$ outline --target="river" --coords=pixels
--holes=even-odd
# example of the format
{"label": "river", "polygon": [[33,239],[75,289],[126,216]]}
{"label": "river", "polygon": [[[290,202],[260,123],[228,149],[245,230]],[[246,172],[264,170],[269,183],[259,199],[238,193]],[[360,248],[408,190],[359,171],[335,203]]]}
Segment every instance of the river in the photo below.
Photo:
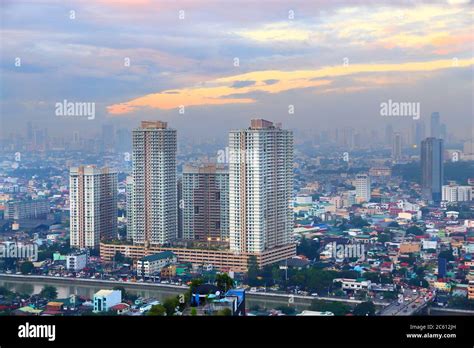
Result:
{"label": "river", "polygon": [[[40,279],[36,277],[11,275],[0,275],[0,286],[4,286],[8,289],[13,291],[30,295],[39,293],[46,285],[54,286],[58,292],[58,298],[66,298],[73,294],[85,297],[91,299],[95,293],[101,289],[111,289],[117,286],[121,286],[125,288],[128,293],[147,298],[153,298],[163,301],[168,297],[184,294],[187,290],[187,287],[142,283],[116,282],[69,278],[60,278],[56,279],[52,278]],[[309,308],[312,300],[284,295],[279,297],[261,294],[255,294],[247,293],[246,300],[246,305],[247,309],[251,309],[257,306],[261,309],[271,309],[283,306],[293,306],[298,312]]]}

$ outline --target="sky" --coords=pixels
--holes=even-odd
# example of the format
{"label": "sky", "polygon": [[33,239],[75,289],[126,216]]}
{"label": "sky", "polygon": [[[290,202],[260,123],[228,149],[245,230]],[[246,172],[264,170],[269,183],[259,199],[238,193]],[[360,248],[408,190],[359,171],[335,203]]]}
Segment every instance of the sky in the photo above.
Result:
{"label": "sky", "polygon": [[[472,136],[473,123],[474,5],[472,1],[331,1],[229,0],[223,1],[89,0],[85,1],[1,0],[0,44],[1,126],[5,132],[24,128],[28,120],[37,128],[48,127],[51,134],[79,131],[83,134],[99,132],[104,123],[130,128],[136,127],[143,119],[162,120],[186,136],[204,138],[226,133],[230,128],[245,128],[251,118],[263,118],[282,123],[285,128],[305,130],[327,129],[337,127],[374,128],[383,131],[388,121],[402,128],[415,121],[409,117],[388,118],[380,115],[381,103],[389,101],[419,103],[422,121],[428,120],[431,113],[438,110],[448,130],[460,137]],[[95,103],[95,117],[57,116],[56,105],[65,101]]]}

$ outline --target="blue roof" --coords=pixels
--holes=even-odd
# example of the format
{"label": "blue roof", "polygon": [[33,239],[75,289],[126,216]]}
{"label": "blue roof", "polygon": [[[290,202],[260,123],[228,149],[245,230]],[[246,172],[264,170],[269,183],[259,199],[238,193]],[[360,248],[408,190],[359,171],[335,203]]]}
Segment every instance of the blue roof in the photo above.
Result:
{"label": "blue roof", "polygon": [[226,292],[225,296],[236,296],[238,299],[238,304],[240,305],[244,299],[245,295],[245,290],[243,289],[232,289]]}
{"label": "blue roof", "polygon": [[142,261],[154,261],[162,259],[166,259],[175,257],[175,255],[173,252],[169,251],[165,251],[155,254],[146,256],[139,260]]}

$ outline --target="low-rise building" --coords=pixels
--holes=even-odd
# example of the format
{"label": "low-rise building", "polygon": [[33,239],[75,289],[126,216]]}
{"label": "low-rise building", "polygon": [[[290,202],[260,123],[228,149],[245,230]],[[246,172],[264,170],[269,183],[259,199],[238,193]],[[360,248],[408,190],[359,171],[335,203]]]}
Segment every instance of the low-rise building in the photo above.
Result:
{"label": "low-rise building", "polygon": [[94,308],[93,312],[106,312],[114,306],[122,302],[122,294],[120,290],[106,290],[102,289],[95,293],[93,299]]}
{"label": "low-rise building", "polygon": [[371,282],[370,280],[360,279],[351,279],[341,278],[337,278],[333,280],[334,283],[339,282],[341,283],[342,289],[343,290],[349,290],[353,291],[366,290],[370,288]]}
{"label": "low-rise building", "polygon": [[73,254],[67,255],[66,258],[66,268],[71,271],[77,272],[85,268],[87,264],[88,260],[88,257],[87,252],[83,251],[85,252],[80,252]]}
{"label": "low-rise building", "polygon": [[474,281],[469,281],[468,287],[467,291],[468,289],[468,295],[467,295],[469,300],[474,300]]}
{"label": "low-rise building", "polygon": [[177,261],[177,257],[173,252],[169,251],[164,251],[159,253],[151,255],[146,256],[137,261],[137,275],[143,277],[149,277],[157,274],[161,272],[162,268],[169,265],[175,264]]}

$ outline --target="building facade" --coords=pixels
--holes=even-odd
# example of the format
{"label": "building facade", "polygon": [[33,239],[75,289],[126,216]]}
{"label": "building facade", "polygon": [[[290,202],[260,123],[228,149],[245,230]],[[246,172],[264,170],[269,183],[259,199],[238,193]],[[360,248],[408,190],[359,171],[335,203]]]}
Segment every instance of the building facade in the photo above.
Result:
{"label": "building facade", "polygon": [[463,202],[472,200],[472,186],[461,186],[454,183],[450,183],[449,185],[442,185],[442,200],[449,202]]}
{"label": "building facade", "polygon": [[106,167],[100,169],[93,166],[70,167],[70,243],[72,247],[85,248],[97,248],[101,239],[107,239],[114,238],[117,234],[117,173]]}
{"label": "building facade", "polygon": [[421,146],[422,188],[422,194],[424,199],[437,203],[441,202],[442,195],[441,191],[444,177],[443,162],[443,140],[441,139],[430,137],[422,141]]}
{"label": "building facade", "polygon": [[360,201],[369,202],[371,198],[371,183],[370,176],[366,174],[360,174],[356,175],[355,185],[356,189],[356,199],[359,199]]}
{"label": "building facade", "polygon": [[261,253],[266,250],[291,243],[291,235],[294,224],[291,204],[293,185],[293,133],[263,119],[253,119],[249,128],[231,131],[229,135],[229,228],[230,250],[237,252]]}
{"label": "building facade", "polygon": [[122,294],[120,290],[100,290],[94,294],[93,300],[94,308],[93,312],[106,312],[112,307],[122,302]]}
{"label": "building facade", "polygon": [[229,172],[222,166],[213,164],[201,166],[192,166],[188,165],[184,166],[182,180],[182,206],[183,204],[182,218],[183,238],[204,241],[221,241],[228,240],[229,236]]}
{"label": "building facade", "polygon": [[142,121],[141,127],[133,130],[132,174],[133,178],[130,185],[132,189],[130,200],[129,219],[132,226],[128,233],[128,239],[139,244],[152,244],[159,245],[167,243],[177,238],[177,230],[178,226],[177,217],[178,204],[177,197],[177,180],[176,165],[177,135],[176,130],[168,128],[166,122],[156,121]]}
{"label": "building facade", "polygon": [[4,219],[18,220],[25,219],[42,219],[46,218],[50,210],[49,202],[45,199],[37,199],[39,200],[19,201],[10,201],[5,204],[5,212]]}
{"label": "building facade", "polygon": [[169,251],[164,251],[159,253],[151,255],[146,256],[142,258],[137,261],[137,275],[143,277],[150,277],[159,274],[163,267],[173,264],[176,264],[177,260],[176,256],[173,252]]}

